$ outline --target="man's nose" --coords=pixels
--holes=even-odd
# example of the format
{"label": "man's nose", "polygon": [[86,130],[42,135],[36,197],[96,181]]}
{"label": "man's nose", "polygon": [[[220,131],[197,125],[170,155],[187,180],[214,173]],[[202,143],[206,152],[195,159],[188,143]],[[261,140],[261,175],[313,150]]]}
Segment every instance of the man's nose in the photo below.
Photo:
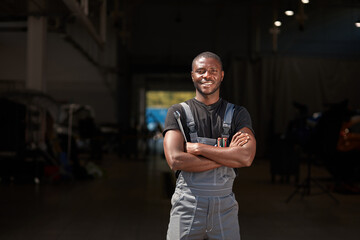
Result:
{"label": "man's nose", "polygon": [[209,71],[206,71],[203,75],[204,79],[205,78],[209,77],[210,73],[209,75]]}

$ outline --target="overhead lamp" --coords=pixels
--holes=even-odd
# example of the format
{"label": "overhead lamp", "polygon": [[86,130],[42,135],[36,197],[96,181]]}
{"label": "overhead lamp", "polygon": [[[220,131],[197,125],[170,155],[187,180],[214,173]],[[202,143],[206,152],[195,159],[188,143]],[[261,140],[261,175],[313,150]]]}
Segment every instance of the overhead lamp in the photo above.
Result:
{"label": "overhead lamp", "polygon": [[355,26],[359,28],[360,28],[360,20],[358,20],[355,22]]}
{"label": "overhead lamp", "polygon": [[294,15],[294,11],[292,10],[286,10],[285,13],[285,15],[289,16],[293,16]]}
{"label": "overhead lamp", "polygon": [[282,24],[282,22],[278,20],[274,22],[274,24],[276,27],[280,27]]}
{"label": "overhead lamp", "polygon": [[311,1],[307,0],[302,0],[300,1],[304,4],[307,4]]}

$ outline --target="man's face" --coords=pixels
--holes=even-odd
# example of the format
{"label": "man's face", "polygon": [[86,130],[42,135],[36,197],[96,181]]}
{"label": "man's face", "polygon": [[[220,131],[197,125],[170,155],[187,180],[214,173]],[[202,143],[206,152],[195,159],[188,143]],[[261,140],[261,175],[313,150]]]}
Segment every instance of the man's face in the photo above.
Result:
{"label": "man's face", "polygon": [[224,76],[224,72],[222,71],[221,64],[216,59],[212,58],[200,58],[194,62],[193,67],[191,74],[194,85],[196,89],[200,94],[204,96],[208,96],[218,92],[222,81]]}

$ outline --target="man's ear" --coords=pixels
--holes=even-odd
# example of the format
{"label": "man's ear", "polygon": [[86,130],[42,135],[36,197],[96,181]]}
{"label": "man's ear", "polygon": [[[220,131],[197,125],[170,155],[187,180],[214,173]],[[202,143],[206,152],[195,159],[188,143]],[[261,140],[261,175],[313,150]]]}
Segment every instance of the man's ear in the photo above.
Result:
{"label": "man's ear", "polygon": [[221,81],[223,81],[224,77],[224,72],[223,70],[221,75],[222,75]]}

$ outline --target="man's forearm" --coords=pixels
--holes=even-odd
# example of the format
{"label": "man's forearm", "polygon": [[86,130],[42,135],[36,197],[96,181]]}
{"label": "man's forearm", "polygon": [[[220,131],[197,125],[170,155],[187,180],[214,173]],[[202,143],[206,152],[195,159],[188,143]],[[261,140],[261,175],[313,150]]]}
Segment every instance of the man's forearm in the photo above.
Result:
{"label": "man's forearm", "polygon": [[197,146],[196,154],[198,154],[203,157],[224,166],[235,168],[246,167],[251,165],[253,158],[252,150],[249,145],[241,147],[242,146],[230,147],[224,148],[211,146],[204,144],[196,144]]}
{"label": "man's forearm", "polygon": [[[232,142],[229,147],[223,148],[217,147],[196,143],[187,143],[184,149],[183,137],[180,131],[170,130],[172,131],[167,132],[164,139],[164,150],[167,162],[172,170],[181,170],[191,172],[200,172],[210,170],[221,166],[238,167],[248,166],[252,161],[251,156],[251,149],[244,146],[245,145],[249,145],[248,140],[248,134],[243,134],[240,132],[234,135]],[[250,147],[256,139],[250,140],[251,142]]]}
{"label": "man's forearm", "polygon": [[184,147],[183,137],[180,131],[176,130],[172,130],[167,132],[164,138],[164,151],[168,164],[171,169],[175,171],[180,170],[191,172],[198,172],[205,171],[216,168],[222,166],[217,163],[203,157],[188,153]]}
{"label": "man's forearm", "polygon": [[188,152],[194,155],[201,156],[218,163],[218,164],[229,167],[237,168],[250,166],[254,158],[256,150],[256,141],[254,136],[248,128],[243,128],[242,131],[237,132],[233,137],[232,141],[229,147],[218,147],[197,143],[188,143],[186,147]]}
{"label": "man's forearm", "polygon": [[202,156],[198,156],[188,153],[185,152],[179,156],[174,162],[173,167],[174,165],[174,170],[180,170],[190,172],[201,172],[209,170],[220,167],[222,165],[221,164],[206,158]]}

